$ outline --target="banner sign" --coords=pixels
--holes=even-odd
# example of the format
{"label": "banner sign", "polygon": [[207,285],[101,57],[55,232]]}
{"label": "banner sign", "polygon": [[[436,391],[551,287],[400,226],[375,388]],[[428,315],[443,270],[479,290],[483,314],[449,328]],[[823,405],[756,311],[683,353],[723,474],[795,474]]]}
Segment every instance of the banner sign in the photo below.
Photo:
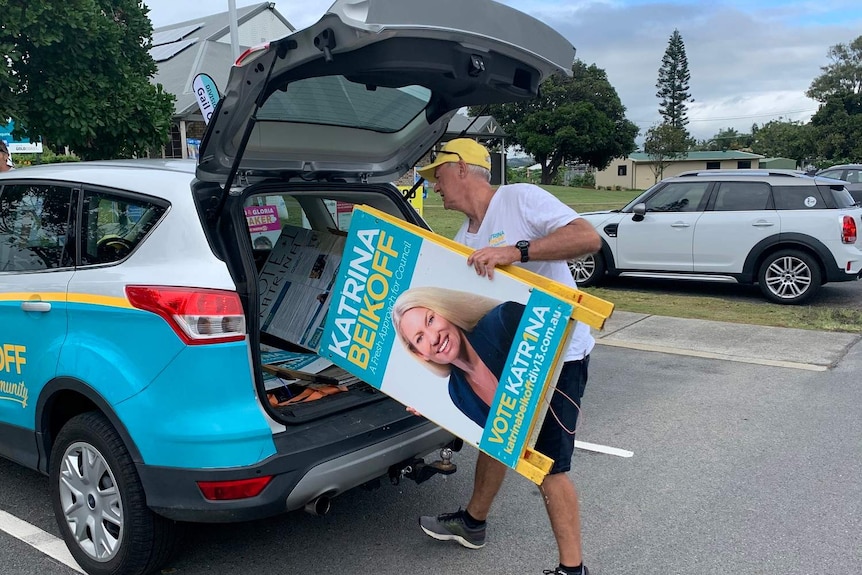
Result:
{"label": "banner sign", "polygon": [[193,85],[193,90],[196,95],[198,104],[206,124],[208,124],[216,107],[220,98],[218,90],[212,78],[208,74],[200,73],[194,78]]}
{"label": "banner sign", "polygon": [[14,120],[8,119],[6,125],[0,125],[0,140],[5,142],[9,151],[12,155],[23,153],[42,153],[43,149],[41,141],[31,142],[29,138],[25,138],[17,139],[13,138],[12,134],[15,128]]}
{"label": "banner sign", "polygon": [[496,270],[493,281],[478,275],[465,261],[472,250],[379,211],[359,205],[355,209],[331,294],[317,353],[539,484],[552,466],[552,460],[532,450],[547,408],[576,317],[600,328],[613,309],[612,304],[511,265]]}

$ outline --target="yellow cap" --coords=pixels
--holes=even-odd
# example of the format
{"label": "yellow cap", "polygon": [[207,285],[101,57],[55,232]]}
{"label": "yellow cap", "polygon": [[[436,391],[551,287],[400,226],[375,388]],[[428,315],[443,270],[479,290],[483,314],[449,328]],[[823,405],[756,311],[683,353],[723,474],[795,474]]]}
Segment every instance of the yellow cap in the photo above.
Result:
{"label": "yellow cap", "polygon": [[433,162],[426,166],[418,169],[419,174],[426,180],[432,183],[437,182],[434,173],[437,167],[445,163],[463,161],[468,164],[479,166],[489,170],[491,169],[491,161],[489,153],[484,146],[469,138],[460,138],[451,140],[445,143]]}

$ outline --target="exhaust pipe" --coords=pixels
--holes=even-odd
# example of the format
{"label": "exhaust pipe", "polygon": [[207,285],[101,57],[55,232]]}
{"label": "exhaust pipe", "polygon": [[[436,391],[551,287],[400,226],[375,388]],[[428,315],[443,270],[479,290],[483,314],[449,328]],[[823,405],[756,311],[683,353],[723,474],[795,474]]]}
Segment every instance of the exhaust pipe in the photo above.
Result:
{"label": "exhaust pipe", "polygon": [[304,509],[307,513],[317,516],[324,516],[331,510],[331,499],[325,495],[321,495],[305,504]]}

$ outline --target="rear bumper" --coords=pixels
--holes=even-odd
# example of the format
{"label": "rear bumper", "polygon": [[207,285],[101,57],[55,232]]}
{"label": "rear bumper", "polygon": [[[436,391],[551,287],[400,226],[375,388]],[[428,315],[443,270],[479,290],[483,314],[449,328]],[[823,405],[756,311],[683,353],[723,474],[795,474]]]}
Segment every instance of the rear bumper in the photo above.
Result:
{"label": "rear bumper", "polygon": [[[390,467],[413,457],[421,457],[453,441],[453,435],[422,418],[408,417],[398,423],[404,429],[389,429],[377,440],[369,436],[364,437],[361,446],[356,445],[356,439],[315,450],[276,454],[257,465],[230,469],[190,469],[155,467],[139,464],[137,468],[147,496],[147,504],[155,513],[177,521],[214,523],[236,522],[263,518],[300,508],[321,495],[331,497],[385,475]],[[204,498],[197,486],[197,481],[221,481],[256,477],[272,475],[273,479],[257,497],[232,501],[210,501]]]}
{"label": "rear bumper", "polygon": [[862,279],[862,269],[849,272],[841,268],[829,268],[826,274],[825,283],[841,282],[854,281]]}

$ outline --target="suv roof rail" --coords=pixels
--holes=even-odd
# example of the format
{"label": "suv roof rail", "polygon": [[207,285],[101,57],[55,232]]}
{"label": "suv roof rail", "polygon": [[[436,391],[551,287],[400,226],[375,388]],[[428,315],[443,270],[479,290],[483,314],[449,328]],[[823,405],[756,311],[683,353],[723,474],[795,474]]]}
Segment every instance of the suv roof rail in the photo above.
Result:
{"label": "suv roof rail", "polygon": [[678,175],[678,177],[707,176],[705,177],[722,176],[730,176],[734,175],[743,176],[772,176],[795,177],[810,177],[800,170],[778,169],[711,169],[707,170],[686,171]]}

